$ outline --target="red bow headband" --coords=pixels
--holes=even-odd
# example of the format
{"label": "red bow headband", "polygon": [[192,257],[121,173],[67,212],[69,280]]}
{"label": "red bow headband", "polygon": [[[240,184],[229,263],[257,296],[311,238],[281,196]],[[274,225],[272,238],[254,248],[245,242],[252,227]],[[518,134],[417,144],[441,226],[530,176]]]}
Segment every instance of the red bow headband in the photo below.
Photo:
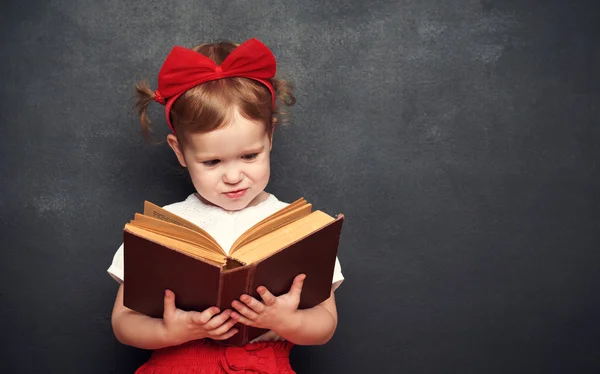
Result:
{"label": "red bow headband", "polygon": [[170,120],[170,111],[175,100],[188,90],[202,83],[230,77],[242,77],[252,79],[265,85],[271,91],[273,110],[275,106],[275,93],[270,79],[274,77],[276,72],[276,61],[271,51],[261,42],[254,38],[246,41],[233,50],[219,66],[210,58],[186,48],[175,46],[168,55],[158,75],[158,90],[156,90],[154,99],[165,106],[165,110],[167,122],[172,131],[175,132]]}

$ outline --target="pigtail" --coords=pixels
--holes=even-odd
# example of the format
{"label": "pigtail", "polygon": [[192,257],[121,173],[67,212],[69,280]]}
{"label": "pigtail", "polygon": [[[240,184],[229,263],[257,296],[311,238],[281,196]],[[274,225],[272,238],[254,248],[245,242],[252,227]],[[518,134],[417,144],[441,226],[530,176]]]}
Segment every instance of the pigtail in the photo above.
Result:
{"label": "pigtail", "polygon": [[148,84],[144,79],[135,85],[136,93],[136,98],[135,109],[137,110],[141,123],[142,133],[145,139],[149,141],[149,134],[152,130],[150,126],[151,122],[147,113],[147,108],[150,102],[154,101],[155,92],[149,88]]}
{"label": "pigtail", "polygon": [[294,89],[293,85],[289,82],[284,80],[278,79],[272,79],[273,88],[276,94],[277,98],[287,106],[291,106],[295,104],[296,100],[293,94]]}
{"label": "pigtail", "polygon": [[273,86],[277,99],[279,103],[274,114],[275,120],[278,124],[283,124],[289,121],[289,112],[282,108],[284,105],[288,107],[292,106],[296,103],[296,99],[293,93],[294,89],[293,85],[289,82],[284,80],[278,79],[272,79],[271,82]]}

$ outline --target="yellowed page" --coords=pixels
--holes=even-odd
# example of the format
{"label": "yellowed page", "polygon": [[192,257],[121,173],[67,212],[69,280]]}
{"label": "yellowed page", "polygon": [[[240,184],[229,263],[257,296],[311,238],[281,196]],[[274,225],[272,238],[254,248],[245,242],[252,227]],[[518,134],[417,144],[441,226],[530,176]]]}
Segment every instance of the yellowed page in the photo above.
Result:
{"label": "yellowed page", "polygon": [[334,221],[334,218],[321,211],[317,210],[308,215],[263,236],[238,249],[235,258],[240,261],[247,264],[255,262],[272,254],[303,237],[304,237]]}
{"label": "yellowed page", "polygon": [[130,224],[125,224],[125,230],[135,235],[159,244],[178,252],[200,260],[202,260],[221,266],[225,264],[227,259],[226,256],[224,256],[189,243],[184,242],[155,233],[151,232],[139,227],[134,226]]}
{"label": "yellowed page", "polygon": [[238,247],[240,247],[242,242],[247,243],[246,237],[253,235],[252,234],[256,228],[265,224],[265,223],[277,220],[280,216],[297,209],[300,207],[308,204],[304,198],[299,198],[297,200],[263,219],[244,232],[234,243],[231,247],[229,253],[233,253]]}
{"label": "yellowed page", "polygon": [[285,207],[277,211],[264,219],[263,221],[274,219],[280,215],[284,214],[289,211],[294,210],[300,206],[302,206],[308,204],[308,203],[304,198],[300,198],[295,201],[289,204]]}
{"label": "yellowed page", "polygon": [[144,215],[166,222],[170,223],[187,228],[196,232],[207,238],[215,244],[215,246],[220,247],[217,241],[207,232],[198,226],[188,221],[183,218],[172,213],[148,201],[144,201]]}
{"label": "yellowed page", "polygon": [[203,236],[202,234],[181,226],[140,214],[135,214],[135,219],[130,222],[131,225],[143,228],[149,231],[178,240],[184,241],[193,245],[198,246],[225,256],[227,255],[219,245],[211,240],[213,238]]}
{"label": "yellowed page", "polygon": [[269,219],[263,220],[253,226],[240,236],[232,246],[230,251],[230,255],[236,254],[237,249],[269,233],[283,226],[291,223],[310,214],[312,210],[312,204],[307,204],[305,205],[300,205],[295,209],[291,210],[287,210],[273,219]]}
{"label": "yellowed page", "polygon": [[203,229],[196,225],[148,201],[144,201],[144,215],[152,217],[157,219],[175,224],[179,226],[182,226],[197,232],[202,233],[206,233]]}

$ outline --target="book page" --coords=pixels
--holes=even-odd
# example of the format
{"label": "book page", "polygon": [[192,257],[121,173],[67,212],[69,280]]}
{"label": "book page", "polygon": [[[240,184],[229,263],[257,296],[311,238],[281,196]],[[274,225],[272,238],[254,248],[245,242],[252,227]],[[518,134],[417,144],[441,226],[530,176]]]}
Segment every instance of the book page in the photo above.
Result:
{"label": "book page", "polygon": [[295,201],[289,204],[285,207],[277,211],[264,219],[263,221],[274,219],[279,216],[288,212],[289,211],[294,210],[299,207],[308,204],[308,203],[304,198],[300,198]]}
{"label": "book page", "polygon": [[255,225],[248,230],[232,245],[231,254],[235,253],[237,249],[269,233],[281,227],[291,223],[310,214],[312,210],[312,204],[306,204],[308,205],[301,206],[294,210],[279,215],[274,219],[268,220],[264,220]]}
{"label": "book page", "polygon": [[143,214],[163,221],[172,223],[177,225],[182,226],[194,231],[204,233],[206,232],[198,226],[152,203],[148,201],[144,201],[144,210]]}
{"label": "book page", "polygon": [[166,222],[181,226],[194,231],[209,239],[221,252],[225,253],[216,240],[207,232],[198,226],[188,221],[183,218],[172,213],[148,201],[144,201],[144,215]]}
{"label": "book page", "polygon": [[268,256],[318,230],[336,220],[322,211],[318,210],[289,224],[283,226],[239,248],[236,253],[235,258],[240,261],[247,264],[255,262]]}
{"label": "book page", "polygon": [[134,220],[130,221],[131,225],[142,228],[149,231],[178,240],[186,242],[226,256],[226,254],[220,246],[211,237],[207,237],[201,233],[191,230],[187,228],[147,216],[136,213]]}
{"label": "book page", "polygon": [[311,213],[312,209],[312,204],[310,204],[303,198],[301,198],[272,214],[254,225],[243,233],[232,245],[229,253],[231,254],[235,253],[237,249],[262,236],[282,226],[290,223]]}
{"label": "book page", "polygon": [[134,235],[148,240],[181,253],[197,259],[203,261],[219,266],[225,265],[227,261],[227,257],[210,250],[179,240],[175,239],[153,232],[144,229],[130,224],[126,224],[124,229]]}

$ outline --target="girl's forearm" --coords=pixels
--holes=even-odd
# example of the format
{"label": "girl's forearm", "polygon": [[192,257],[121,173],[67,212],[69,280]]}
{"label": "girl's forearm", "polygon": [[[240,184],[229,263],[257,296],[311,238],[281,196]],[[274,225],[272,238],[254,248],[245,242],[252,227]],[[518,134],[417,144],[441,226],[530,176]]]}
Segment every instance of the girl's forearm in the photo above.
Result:
{"label": "girl's forearm", "polygon": [[123,344],[133,346],[138,348],[152,350],[167,347],[174,344],[168,341],[162,319],[154,318],[129,310],[124,310],[117,315],[113,315],[112,324],[114,333],[117,340]]}
{"label": "girl's forearm", "polygon": [[287,340],[297,345],[321,345],[327,343],[333,336],[337,326],[337,321],[329,310],[320,305],[310,309],[297,310],[293,316],[280,331],[274,331]]}
{"label": "girl's forearm", "polygon": [[118,341],[124,344],[139,348],[152,350],[174,345],[167,337],[165,326],[162,319],[152,318],[134,311],[123,306],[123,284],[121,284],[117,293],[112,315],[112,325],[114,334]]}

